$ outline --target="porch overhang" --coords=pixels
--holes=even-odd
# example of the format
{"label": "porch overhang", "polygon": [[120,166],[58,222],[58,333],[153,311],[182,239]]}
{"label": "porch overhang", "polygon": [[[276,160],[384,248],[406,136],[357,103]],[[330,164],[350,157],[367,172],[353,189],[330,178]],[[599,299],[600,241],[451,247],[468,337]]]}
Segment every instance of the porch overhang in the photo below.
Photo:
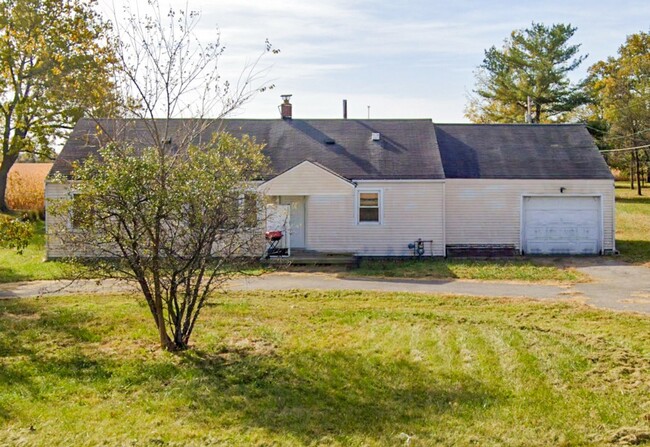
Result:
{"label": "porch overhang", "polygon": [[258,190],[261,194],[269,196],[296,196],[349,194],[357,186],[353,182],[343,177],[323,166],[317,163],[306,160],[289,169],[258,186]]}

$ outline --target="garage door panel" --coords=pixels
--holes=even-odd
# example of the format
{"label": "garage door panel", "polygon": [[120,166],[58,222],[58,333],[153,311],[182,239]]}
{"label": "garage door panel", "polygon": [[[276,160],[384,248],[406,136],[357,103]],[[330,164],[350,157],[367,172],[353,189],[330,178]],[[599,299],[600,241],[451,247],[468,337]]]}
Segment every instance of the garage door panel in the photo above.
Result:
{"label": "garage door panel", "polygon": [[600,202],[599,197],[578,197],[564,196],[562,197],[526,197],[524,201],[523,218],[523,248],[525,253],[532,254],[596,254],[600,252],[601,225]]}
{"label": "garage door panel", "polygon": [[545,245],[547,245],[543,242],[528,241],[526,252],[528,254],[544,254]]}
{"label": "garage door panel", "polygon": [[543,249],[542,253],[554,254],[564,254],[568,252],[572,253],[576,252],[576,248],[573,244],[569,243],[569,244],[562,242],[555,241],[546,245],[546,246],[542,248],[547,250],[545,252]]}
{"label": "garage door panel", "polygon": [[545,226],[537,225],[536,226],[532,226],[530,227],[529,236],[529,240],[533,241],[536,240],[545,240],[546,238],[547,229]]}
{"label": "garage door panel", "polygon": [[579,243],[577,248],[578,248],[577,252],[581,254],[597,254],[599,251],[599,244],[595,242],[581,242]]}
{"label": "garage door panel", "polygon": [[599,239],[598,228],[594,226],[580,226],[578,229],[578,238],[581,240],[596,240]]}

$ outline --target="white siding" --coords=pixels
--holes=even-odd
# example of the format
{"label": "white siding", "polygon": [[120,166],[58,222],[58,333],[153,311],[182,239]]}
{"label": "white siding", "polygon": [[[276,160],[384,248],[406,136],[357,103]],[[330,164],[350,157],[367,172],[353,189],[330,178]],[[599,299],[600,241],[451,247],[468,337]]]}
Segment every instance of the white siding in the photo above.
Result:
{"label": "white siding", "polygon": [[324,194],[347,194],[354,188],[353,184],[338,176],[310,162],[303,162],[274,178],[266,182],[259,186],[259,191],[263,194],[274,196],[290,196]]}
{"label": "white siding", "polygon": [[[445,238],[447,245],[465,244],[508,244],[520,249],[521,201],[523,195],[557,195],[564,186],[566,195],[602,195],[604,250],[614,250],[614,181],[604,180],[495,180],[449,179],[445,181],[385,181],[359,182],[357,188],[316,165],[306,163],[264,184],[266,192],[272,195],[305,195],[305,236],[307,249],[329,252],[351,252],[359,255],[378,256],[408,256],[412,254],[407,245],[417,239],[432,240],[434,254],[442,257],[445,253]],[[382,224],[357,224],[356,195],[358,189],[373,189],[382,191]],[[56,227],[62,225],[47,214],[47,256],[51,258],[71,255],[56,238]],[[46,187],[46,211],[50,200],[64,197],[68,194],[69,186],[47,182]]]}
{"label": "white siding", "polygon": [[612,180],[504,180],[482,179],[447,179],[446,184],[446,233],[447,245],[464,244],[508,244],[520,249],[520,224],[522,195],[559,195],[561,187],[565,188],[564,195],[602,195],[603,234],[604,238],[603,250],[614,250],[614,185]]}
{"label": "white siding", "polygon": [[[69,220],[65,219],[61,216],[56,216],[49,212],[56,200],[65,199],[69,199],[71,187],[70,183],[65,184],[46,182],[45,191],[46,219],[46,257],[49,259],[78,256],[102,256],[102,252],[91,247],[81,252],[79,246],[76,247],[77,251],[63,243],[57,235],[64,231],[69,231]],[[250,238],[250,233],[242,238],[239,244],[242,245],[242,255],[261,256],[264,251],[266,243],[263,236],[265,230],[261,227],[255,231],[256,238]],[[216,252],[221,249],[216,243],[213,250]]]}
{"label": "white siding", "polygon": [[50,211],[54,202],[58,199],[64,199],[69,198],[70,184],[52,183],[46,180],[45,189],[46,228],[46,256],[48,259],[72,256],[73,254],[66,250],[64,246],[56,236],[63,226],[68,224],[64,221],[59,217],[53,216]]}
{"label": "white siding", "polygon": [[[426,240],[433,240],[433,251],[436,256],[444,256],[444,184],[440,182],[420,182],[378,181],[359,183],[358,189],[377,189],[382,191],[383,201],[383,218],[381,224],[357,224],[356,215],[356,190],[351,190],[343,196],[322,194],[307,197],[306,206],[306,244],[308,249],[335,252],[351,252],[359,255],[392,256],[411,256],[412,252],[407,245],[419,238]],[[426,244],[426,254],[430,255],[429,244]]]}

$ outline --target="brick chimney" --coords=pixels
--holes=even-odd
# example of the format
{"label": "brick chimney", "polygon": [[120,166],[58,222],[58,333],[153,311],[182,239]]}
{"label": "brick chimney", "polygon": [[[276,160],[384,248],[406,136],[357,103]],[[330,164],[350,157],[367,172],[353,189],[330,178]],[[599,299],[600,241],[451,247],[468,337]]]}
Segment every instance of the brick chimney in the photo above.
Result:
{"label": "brick chimney", "polygon": [[285,95],[281,95],[283,101],[280,107],[281,118],[284,119],[292,119],[292,105],[290,102],[291,94],[287,94]]}

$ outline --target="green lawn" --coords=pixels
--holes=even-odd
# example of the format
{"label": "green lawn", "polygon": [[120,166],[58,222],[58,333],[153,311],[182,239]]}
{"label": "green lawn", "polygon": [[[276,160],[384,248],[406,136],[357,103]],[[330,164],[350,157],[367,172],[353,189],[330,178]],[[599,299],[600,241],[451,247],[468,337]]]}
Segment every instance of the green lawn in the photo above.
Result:
{"label": "green lawn", "polygon": [[571,268],[563,268],[531,260],[515,258],[511,260],[468,260],[460,259],[438,260],[427,259],[415,260],[364,260],[358,269],[352,270],[346,275],[355,276],[371,276],[395,278],[444,279],[452,278],[459,279],[535,282],[564,282],[571,283],[588,281],[587,276]]}
{"label": "green lawn", "polygon": [[650,188],[643,188],[643,196],[638,196],[636,190],[631,190],[626,182],[616,182],[616,228],[617,248],[621,253],[621,257],[628,262],[644,264],[650,262]]}
{"label": "green lawn", "polygon": [[72,270],[69,265],[59,262],[44,262],[45,256],[45,247],[44,222],[36,222],[34,225],[34,236],[27,247],[22,254],[18,254],[15,250],[0,248],[0,283],[23,281],[57,279],[66,279],[73,276]]}
{"label": "green lawn", "polygon": [[[586,276],[570,268],[562,268],[550,265],[542,265],[538,262],[528,260],[514,259],[510,261],[427,260],[389,261],[364,261],[358,270],[345,271],[344,275],[361,276],[375,276],[409,278],[446,278],[541,282],[579,282],[587,280]],[[68,279],[75,275],[72,265],[54,261],[45,262],[45,247],[44,224],[39,222],[35,224],[35,234],[30,244],[21,256],[14,251],[0,248],[0,283],[22,281],[56,279]],[[258,265],[246,268],[249,273],[261,274],[268,270]],[[338,268],[330,271],[341,272]]]}
{"label": "green lawn", "polygon": [[511,445],[530,446],[603,444],[627,433],[650,434],[650,318],[605,312],[569,304],[545,304],[540,302],[364,292],[295,292],[240,293],[218,297],[207,309],[194,337],[195,349],[175,356],[156,349],[155,332],[148,310],[131,296],[88,296],[0,301],[0,445],[61,446],[80,445],[181,446],[228,445],[411,445]]}

